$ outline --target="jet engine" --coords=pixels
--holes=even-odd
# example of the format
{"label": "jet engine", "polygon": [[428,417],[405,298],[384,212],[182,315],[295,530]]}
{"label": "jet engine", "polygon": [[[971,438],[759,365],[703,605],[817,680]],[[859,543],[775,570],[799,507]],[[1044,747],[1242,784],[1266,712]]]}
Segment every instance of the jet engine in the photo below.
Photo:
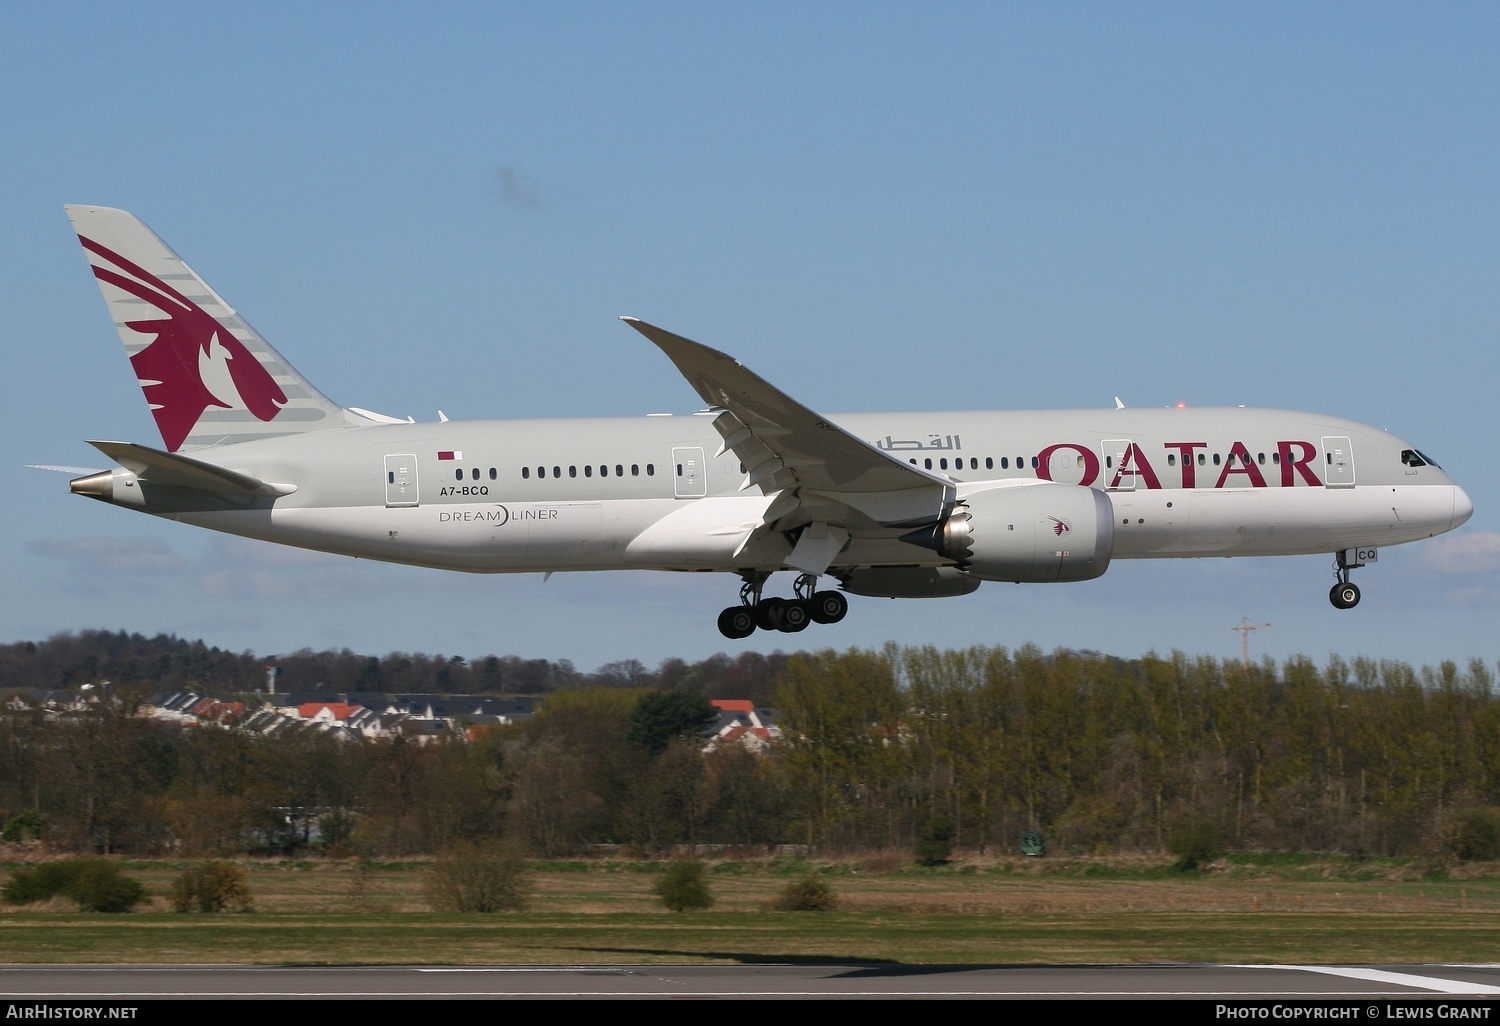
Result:
{"label": "jet engine", "polygon": [[929,548],[954,561],[959,569],[979,580],[1030,583],[1081,581],[1099,577],[1107,570],[1112,554],[1114,538],[1114,511],[1107,494],[1084,486],[1044,481],[980,482],[961,492],[952,513],[937,523],[902,536],[901,541]]}

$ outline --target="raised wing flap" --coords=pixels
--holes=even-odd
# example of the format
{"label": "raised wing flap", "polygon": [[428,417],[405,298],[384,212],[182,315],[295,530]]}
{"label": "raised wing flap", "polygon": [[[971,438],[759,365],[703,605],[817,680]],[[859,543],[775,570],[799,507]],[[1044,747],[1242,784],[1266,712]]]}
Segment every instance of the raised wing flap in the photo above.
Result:
{"label": "raised wing flap", "polygon": [[296,485],[271,483],[192,458],[162,451],[135,443],[106,441],[89,441],[93,446],[147,483],[186,488],[218,494],[242,496],[278,496],[290,494],[296,490]]}
{"label": "raised wing flap", "polygon": [[880,512],[871,518],[882,523],[930,522],[940,516],[955,492],[951,481],[900,461],[843,430],[765,381],[728,355],[629,316],[620,318],[663,350],[707,404],[728,411],[714,420],[726,449],[734,451],[748,469],[744,487],[759,485],[765,493],[793,489],[807,499],[809,491],[861,510],[867,496]]}

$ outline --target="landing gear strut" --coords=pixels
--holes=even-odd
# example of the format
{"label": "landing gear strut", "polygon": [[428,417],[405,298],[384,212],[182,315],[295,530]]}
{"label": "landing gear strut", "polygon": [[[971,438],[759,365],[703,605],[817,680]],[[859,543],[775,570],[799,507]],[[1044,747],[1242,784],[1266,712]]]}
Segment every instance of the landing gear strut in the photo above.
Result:
{"label": "landing gear strut", "polygon": [[843,620],[849,604],[843,595],[835,591],[816,591],[818,576],[804,573],[798,576],[793,585],[794,598],[762,597],[763,587],[771,574],[755,571],[741,574],[740,604],[726,608],[719,614],[717,623],[720,633],[729,639],[743,639],[758,629],[794,633],[802,631],[812,622],[830,624]]}
{"label": "landing gear strut", "polygon": [[813,621],[822,624],[836,623],[843,619],[848,609],[848,601],[841,593],[834,591],[816,591],[818,576],[804,573],[798,576],[794,584],[794,593],[800,602],[806,606]]}
{"label": "landing gear strut", "polygon": [[1348,557],[1350,553],[1359,550],[1343,550],[1335,554],[1335,575],[1338,581],[1331,590],[1329,597],[1333,607],[1340,609],[1349,609],[1357,605],[1361,597],[1360,589],[1349,580],[1352,569],[1364,566],[1363,562],[1353,562]]}

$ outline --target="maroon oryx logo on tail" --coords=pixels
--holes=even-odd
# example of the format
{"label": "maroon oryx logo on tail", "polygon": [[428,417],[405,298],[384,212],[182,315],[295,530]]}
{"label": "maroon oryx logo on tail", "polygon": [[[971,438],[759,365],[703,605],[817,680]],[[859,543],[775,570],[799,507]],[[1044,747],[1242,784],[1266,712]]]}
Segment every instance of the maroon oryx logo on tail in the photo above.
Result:
{"label": "maroon oryx logo on tail", "polygon": [[165,317],[125,322],[128,327],[156,338],[129,358],[168,450],[177,451],[207,408],[245,408],[261,421],[272,421],[287,401],[286,395],[262,365],[226,328],[176,289],[108,248],[80,236],[83,247],[126,273],[91,264],[96,277],[157,308]]}

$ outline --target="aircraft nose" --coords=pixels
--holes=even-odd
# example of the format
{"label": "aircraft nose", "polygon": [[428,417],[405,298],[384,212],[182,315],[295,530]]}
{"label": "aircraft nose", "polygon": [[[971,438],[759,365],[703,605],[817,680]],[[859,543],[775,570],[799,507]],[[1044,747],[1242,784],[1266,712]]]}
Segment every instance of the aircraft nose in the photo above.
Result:
{"label": "aircraft nose", "polygon": [[1453,515],[1450,525],[1450,529],[1457,528],[1469,520],[1473,512],[1473,505],[1470,499],[1461,487],[1454,486],[1454,500]]}

